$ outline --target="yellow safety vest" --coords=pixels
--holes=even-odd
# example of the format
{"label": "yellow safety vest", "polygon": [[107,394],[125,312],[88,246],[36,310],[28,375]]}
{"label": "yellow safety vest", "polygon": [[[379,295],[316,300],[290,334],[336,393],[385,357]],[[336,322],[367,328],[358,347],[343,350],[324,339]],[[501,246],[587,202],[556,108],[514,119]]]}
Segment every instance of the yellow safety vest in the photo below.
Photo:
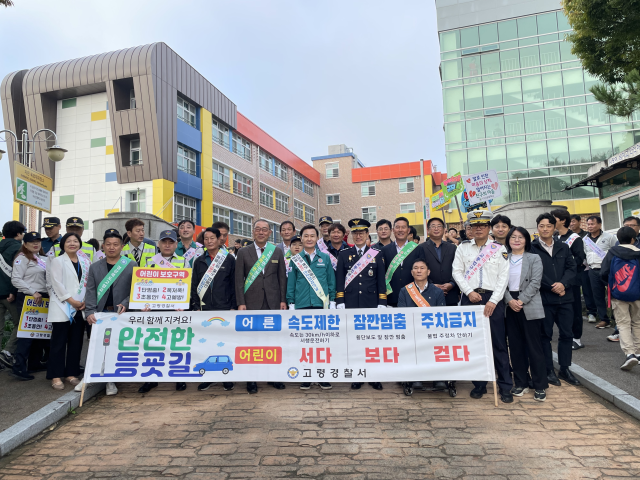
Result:
{"label": "yellow safety vest", "polygon": [[[155,255],[157,251],[155,246],[148,244],[143,242],[139,248],[142,248],[142,253],[140,259],[139,267],[146,267],[149,260]],[[127,243],[124,247],[121,253],[122,256],[126,256],[135,262],[136,260],[134,256],[130,247],[130,243]]]}
{"label": "yellow safety vest", "polygon": [[[174,267],[179,268],[189,268],[189,266],[185,265],[185,261],[184,257],[180,256],[178,256],[174,254],[171,260],[171,263]],[[152,268],[156,267],[156,265],[151,259],[146,265],[147,268]]]}
{"label": "yellow safety vest", "polygon": [[[87,255],[92,263],[93,263],[94,253],[95,255],[95,250],[93,246],[92,245],[85,242],[82,242],[81,251]],[[61,252],[61,248],[59,243],[53,245],[54,254],[55,258],[59,256]]]}

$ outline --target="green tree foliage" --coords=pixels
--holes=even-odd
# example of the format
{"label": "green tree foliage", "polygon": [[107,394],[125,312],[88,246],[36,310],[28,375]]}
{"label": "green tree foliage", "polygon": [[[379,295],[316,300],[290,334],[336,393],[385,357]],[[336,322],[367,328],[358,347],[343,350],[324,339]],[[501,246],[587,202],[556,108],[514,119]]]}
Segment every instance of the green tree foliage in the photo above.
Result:
{"label": "green tree foliage", "polygon": [[607,84],[599,84],[595,85],[590,89],[595,98],[606,106],[606,110],[608,114],[622,117],[630,117],[636,110],[640,109],[640,75],[638,70],[632,70],[629,74],[625,75],[624,82],[615,85]]}
{"label": "green tree foliage", "polygon": [[0,6],[9,7],[9,6],[13,6],[14,4],[12,0],[0,0]]}

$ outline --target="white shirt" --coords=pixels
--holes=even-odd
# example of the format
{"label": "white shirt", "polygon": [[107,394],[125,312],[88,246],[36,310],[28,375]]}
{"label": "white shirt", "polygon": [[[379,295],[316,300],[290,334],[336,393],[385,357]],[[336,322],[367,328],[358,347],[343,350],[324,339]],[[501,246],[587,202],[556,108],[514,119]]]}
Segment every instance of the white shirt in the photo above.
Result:
{"label": "white shirt", "polygon": [[554,240],[552,238],[551,243],[551,245],[548,245],[545,241],[540,238],[539,241],[540,245],[545,249],[550,256],[552,256],[553,248],[554,244]]}
{"label": "white shirt", "polygon": [[[394,241],[394,243],[396,247],[397,253],[400,253],[403,248],[410,242],[406,241],[405,242],[404,244],[401,248],[398,244],[397,241]],[[405,262],[401,262],[400,265],[403,266],[403,263]]]}
{"label": "white shirt", "polygon": [[424,288],[420,288],[418,284],[415,281],[414,283],[418,289],[420,293],[424,292],[427,289],[428,285],[428,281],[427,281],[424,286]]}
{"label": "white shirt", "polygon": [[467,281],[465,278],[465,273],[467,269],[477,257],[484,246],[480,247],[476,245],[475,240],[465,241],[457,247],[453,265],[453,277],[456,283],[464,294],[468,296],[473,291],[477,288],[483,288],[493,292],[489,301],[496,304],[503,299],[504,293],[507,287],[509,276],[509,263],[506,259],[507,250],[501,245],[497,252],[484,264],[480,270]]}
{"label": "white shirt", "polygon": [[520,283],[521,274],[523,259],[523,254],[519,255],[512,254],[510,261],[509,277],[509,281],[508,285],[509,291],[518,292]]}
{"label": "white shirt", "polygon": [[[259,247],[254,241],[254,247],[255,247],[258,259],[260,259],[261,256],[263,252],[262,253],[261,247]],[[262,247],[263,249],[266,248],[266,243],[264,247]],[[262,271],[263,275],[264,273],[264,268]]]}
{"label": "white shirt", "polygon": [[314,262],[313,261],[316,255],[316,252],[310,253],[306,252],[306,250],[303,250],[304,254],[308,255],[310,259],[310,262]]}

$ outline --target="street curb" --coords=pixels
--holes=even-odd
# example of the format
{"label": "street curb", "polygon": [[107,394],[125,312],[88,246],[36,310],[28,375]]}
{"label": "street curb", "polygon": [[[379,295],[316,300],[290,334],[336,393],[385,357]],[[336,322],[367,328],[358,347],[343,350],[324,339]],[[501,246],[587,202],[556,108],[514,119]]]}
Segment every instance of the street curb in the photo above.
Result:
{"label": "street curb", "polygon": [[[0,457],[4,456],[19,446],[37,435],[45,429],[68,415],[70,408],[75,408],[79,406],[81,393],[73,390],[52,402],[0,433]],[[105,383],[94,383],[86,385],[84,399],[85,401],[105,389]]]}
{"label": "street curb", "polygon": [[[614,404],[614,405],[628,414],[640,420],[640,400],[630,394],[572,362],[571,371],[577,379],[581,382],[583,386],[604,399]],[[553,357],[554,367],[559,369],[557,352],[552,352]]]}

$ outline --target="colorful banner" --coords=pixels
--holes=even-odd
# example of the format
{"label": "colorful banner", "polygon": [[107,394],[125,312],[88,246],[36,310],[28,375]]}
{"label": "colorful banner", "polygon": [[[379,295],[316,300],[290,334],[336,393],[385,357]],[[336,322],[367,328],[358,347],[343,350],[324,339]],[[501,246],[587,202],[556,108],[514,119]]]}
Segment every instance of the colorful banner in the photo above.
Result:
{"label": "colorful banner", "polygon": [[464,189],[461,173],[459,172],[453,176],[446,179],[441,183],[442,190],[444,193],[445,199],[450,200],[456,195],[460,194]]}
{"label": "colorful banner", "polygon": [[496,170],[486,170],[488,171],[480,172],[475,174],[462,176],[465,189],[468,195],[468,199],[471,206],[497,198],[502,196],[501,190]]}
{"label": "colorful banner", "polygon": [[135,267],[132,278],[129,309],[141,310],[148,306],[151,310],[187,310],[189,306],[192,276],[190,268],[149,268]]}
{"label": "colorful banner", "polygon": [[495,380],[489,320],[483,315],[484,306],[460,306],[392,309],[381,313],[379,309],[274,311],[158,312],[128,312],[118,316],[109,312],[96,314],[97,322],[93,327],[84,376],[86,383],[119,381],[136,382],[235,382],[239,381],[316,382],[463,380]]}
{"label": "colorful banner", "polygon": [[47,339],[51,338],[52,324],[47,322],[48,315],[49,299],[43,299],[38,306],[33,296],[26,296],[24,300],[20,322],[18,327],[17,338]]}
{"label": "colorful banner", "polygon": [[491,204],[493,203],[493,199],[488,202],[484,202],[471,206],[469,200],[468,193],[464,189],[462,197],[462,207],[464,212],[469,212],[482,209],[483,210],[488,210],[488,203]]}
{"label": "colorful banner", "polygon": [[446,198],[442,190],[435,194],[430,197],[431,207],[434,210],[439,210],[446,205],[450,204],[451,200]]}

